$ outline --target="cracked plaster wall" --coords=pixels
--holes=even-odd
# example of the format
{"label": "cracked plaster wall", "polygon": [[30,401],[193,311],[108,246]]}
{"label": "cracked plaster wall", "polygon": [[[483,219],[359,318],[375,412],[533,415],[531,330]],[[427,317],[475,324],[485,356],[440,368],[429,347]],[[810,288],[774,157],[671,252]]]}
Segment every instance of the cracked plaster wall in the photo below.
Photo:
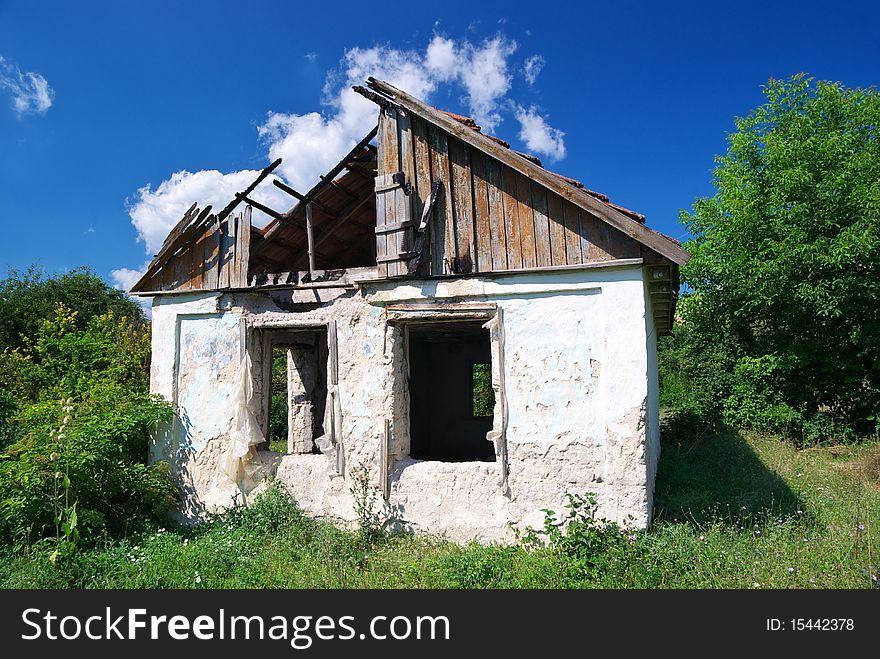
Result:
{"label": "cracked plaster wall", "polygon": [[[246,326],[247,349],[253,361],[258,399],[269,330],[336,322],[345,473],[338,476],[332,456],[259,454],[306,511],[345,523],[354,519],[350,471],[361,464],[368,468],[373,485],[380,485],[379,466],[385,419],[392,419],[390,504],[402,527],[459,540],[508,541],[514,538],[510,526],[540,525],[544,508],[563,509],[567,493],[596,493],[600,516],[640,528],[649,524],[657,454],[656,349],[641,267],[630,267],[517,274],[444,280],[370,283],[361,289],[323,289],[290,293],[312,303],[318,295],[323,306],[300,312],[284,311],[264,293],[166,296],[154,301],[152,390],[176,401],[185,422],[158,431],[151,456],[170,458],[187,490],[190,511],[220,508],[249,493],[223,481],[221,467],[232,414],[229,404]],[[430,302],[492,302],[503,310],[509,492],[502,487],[502,462],[447,463],[409,459],[408,403],[405,333],[401,326],[385,322],[385,304]],[[254,412],[265,423],[262,403]]]}

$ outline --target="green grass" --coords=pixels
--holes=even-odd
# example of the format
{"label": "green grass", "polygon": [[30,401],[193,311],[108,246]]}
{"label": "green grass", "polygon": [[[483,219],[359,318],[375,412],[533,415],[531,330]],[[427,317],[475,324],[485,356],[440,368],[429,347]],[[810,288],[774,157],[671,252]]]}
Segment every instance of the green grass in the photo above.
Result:
{"label": "green grass", "polygon": [[[814,448],[799,451],[777,438],[729,433],[685,441],[666,438],[658,474],[655,523],[649,533],[594,532],[617,534],[602,546],[603,555],[577,558],[578,542],[532,550],[519,546],[460,546],[430,538],[394,535],[370,539],[306,517],[280,491],[273,492],[248,509],[242,509],[194,529],[154,528],[84,551],[66,565],[54,567],[36,550],[6,548],[0,552],[0,586],[7,588],[559,588],[586,587],[639,588],[877,588],[880,531],[880,445],[874,441],[855,446]],[[676,437],[674,428],[667,428],[666,437]]]}

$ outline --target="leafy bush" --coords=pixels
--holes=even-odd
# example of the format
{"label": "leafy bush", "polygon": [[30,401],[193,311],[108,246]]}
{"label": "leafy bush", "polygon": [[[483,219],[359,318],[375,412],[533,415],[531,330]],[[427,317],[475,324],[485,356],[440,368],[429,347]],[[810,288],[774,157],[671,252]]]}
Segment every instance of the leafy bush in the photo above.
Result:
{"label": "leafy bush", "polygon": [[613,564],[625,551],[627,539],[625,531],[613,522],[596,518],[597,501],[592,492],[585,495],[568,494],[567,513],[563,519],[558,520],[555,511],[544,509],[545,516],[543,528],[538,530],[530,529],[521,537],[525,546],[536,547],[546,543],[553,551],[562,555],[572,564],[579,575],[594,580],[615,567]]}
{"label": "leafy bush", "polygon": [[[176,491],[163,464],[146,466],[150,433],[158,423],[172,420],[170,405],[148,393],[149,329],[136,305],[133,316],[122,316],[112,309],[89,306],[90,319],[83,323],[78,312],[59,302],[48,317],[28,320],[24,325],[37,327],[31,335],[20,336],[16,346],[4,345],[0,357],[0,493],[0,532],[6,540],[19,543],[49,542],[54,549],[50,557],[67,556],[81,540],[88,544],[108,533],[120,533],[167,510],[174,502]],[[15,303],[26,308],[26,295],[13,286]],[[111,308],[116,297],[109,293],[103,297]],[[9,282],[4,282],[0,290],[10,290]],[[44,293],[54,279],[40,287]]]}
{"label": "leafy bush", "polygon": [[771,80],[765,88],[766,102],[737,123],[726,154],[717,158],[714,197],[697,199],[692,211],[681,216],[692,238],[685,246],[694,255],[682,271],[685,288],[675,338],[662,344],[660,362],[664,380],[664,401],[708,421],[781,434],[801,444],[815,443],[830,431],[838,442],[869,432],[880,408],[880,140],[875,127],[880,123],[880,93],[873,89],[849,89],[837,83],[817,82],[799,74],[786,81]]}

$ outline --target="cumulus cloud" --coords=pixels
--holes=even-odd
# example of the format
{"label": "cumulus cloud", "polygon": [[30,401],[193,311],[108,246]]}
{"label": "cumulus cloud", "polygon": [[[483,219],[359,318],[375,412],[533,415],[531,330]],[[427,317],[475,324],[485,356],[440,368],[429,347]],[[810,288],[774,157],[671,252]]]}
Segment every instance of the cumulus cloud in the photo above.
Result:
{"label": "cumulus cloud", "polygon": [[[128,211],[140,239],[144,242],[148,253],[153,254],[157,252],[169,231],[182,217],[188,208],[194,203],[199,203],[200,207],[211,204],[215,210],[220,210],[234,197],[235,193],[244,190],[260,173],[254,170],[245,170],[225,174],[215,170],[189,172],[184,170],[173,174],[154,189],[148,184],[138,190],[133,201],[128,202]],[[290,197],[274,186],[263,184],[252,195],[255,200],[273,208],[287,208],[290,204]],[[260,226],[269,220],[261,213],[254,211],[254,223]]]}
{"label": "cumulus cloud", "polygon": [[523,67],[523,74],[528,84],[533,86],[545,63],[544,57],[538,54],[528,57],[525,61]]}
{"label": "cumulus cloud", "polygon": [[[329,73],[323,91],[324,111],[301,114],[270,112],[257,130],[259,139],[266,148],[269,161],[280,157],[284,160],[275,173],[296,189],[305,192],[376,124],[376,105],[351,90],[352,85],[361,84],[370,76],[382,79],[428,102],[443,87],[460,93],[469,114],[488,132],[494,130],[513,107],[519,120],[519,106],[507,99],[513,82],[511,72],[519,68],[510,62],[517,48],[516,42],[500,34],[476,43],[466,39],[457,40],[435,33],[424,49],[398,49],[386,44],[366,48],[357,46],[346,51],[337,69]],[[223,206],[256,177],[257,172],[249,170],[227,173],[212,170],[195,172],[183,171],[177,172],[154,188],[148,185],[140,188],[128,205],[129,214],[141,240],[151,254],[157,251],[165,236],[192,203],[211,204],[217,209]],[[561,159],[565,152],[562,132],[548,126],[535,107],[526,112],[529,125],[527,147]],[[275,209],[286,210],[294,201],[267,181],[257,188],[253,198]],[[536,126],[544,132],[541,140],[535,130]]]}
{"label": "cumulus cloud", "polygon": [[520,124],[519,138],[523,141],[528,149],[534,153],[546,156],[553,160],[559,160],[565,157],[566,151],[564,140],[565,133],[548,125],[546,120],[534,105],[527,109],[516,105],[515,115]]}
{"label": "cumulus cloud", "polygon": [[[111,271],[111,276],[114,287],[123,291],[128,292],[137,281],[142,277],[145,272],[149,262],[145,262],[139,269],[122,268]],[[132,297],[131,299],[140,304],[145,313],[148,318],[152,318],[152,298]]]}
{"label": "cumulus cloud", "polygon": [[0,56],[0,88],[10,94],[13,108],[19,118],[28,114],[44,115],[52,105],[55,93],[43,76],[34,72],[22,72],[18,66]]}

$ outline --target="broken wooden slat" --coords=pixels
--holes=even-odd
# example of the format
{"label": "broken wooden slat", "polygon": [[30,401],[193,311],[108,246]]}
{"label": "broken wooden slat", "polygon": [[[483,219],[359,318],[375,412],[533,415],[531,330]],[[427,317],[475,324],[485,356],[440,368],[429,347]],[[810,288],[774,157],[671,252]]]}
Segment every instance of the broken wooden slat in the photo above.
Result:
{"label": "broken wooden slat", "polygon": [[563,202],[561,197],[552,192],[547,194],[550,237],[551,265],[567,265],[566,254],[565,227],[564,219]]}
{"label": "broken wooden slat", "polygon": [[536,267],[545,267],[552,264],[551,246],[549,225],[547,191],[544,187],[531,181],[531,203],[533,211],[535,243],[536,247]]}

